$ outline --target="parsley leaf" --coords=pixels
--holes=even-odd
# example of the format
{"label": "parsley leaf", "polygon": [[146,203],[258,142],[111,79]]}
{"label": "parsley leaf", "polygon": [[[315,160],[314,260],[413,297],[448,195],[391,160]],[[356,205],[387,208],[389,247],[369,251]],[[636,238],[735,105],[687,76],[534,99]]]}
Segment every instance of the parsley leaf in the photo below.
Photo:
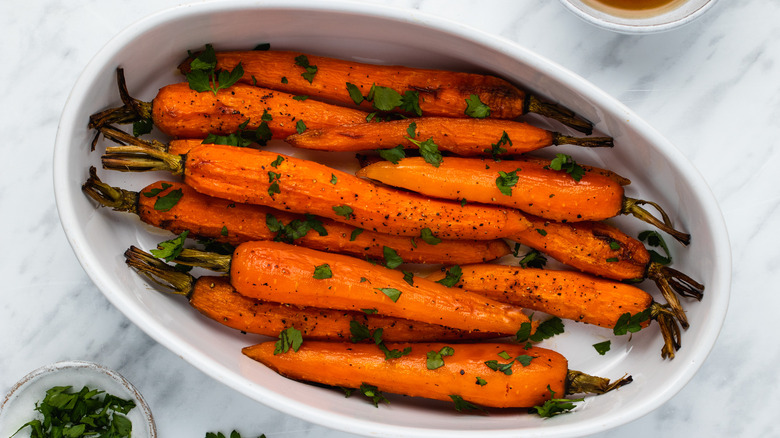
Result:
{"label": "parsley leaf", "polygon": [[487,118],[490,114],[490,108],[486,104],[482,103],[478,95],[472,93],[469,98],[465,100],[467,107],[464,113],[470,117],[477,118]]}
{"label": "parsley leaf", "polygon": [[167,194],[157,199],[153,207],[155,210],[160,211],[166,212],[170,210],[177,205],[177,204],[183,196],[183,192],[181,188],[172,190]]}
{"label": "parsley leaf", "polygon": [[444,159],[438,149],[438,145],[430,138],[422,142],[409,137],[406,137],[408,140],[418,147],[420,154],[424,159],[428,163],[435,167],[439,167]]}
{"label": "parsley leaf", "polygon": [[558,153],[555,158],[551,160],[549,167],[550,169],[558,171],[564,171],[572,176],[575,181],[580,181],[585,174],[584,168],[577,164],[571,156],[564,154]]}
{"label": "parsley leaf", "polygon": [[541,269],[546,265],[547,259],[543,254],[536,250],[530,250],[527,254],[523,256],[519,262],[519,265],[523,268],[534,268]]}
{"label": "parsley leaf", "polygon": [[402,101],[398,108],[401,110],[416,114],[418,116],[422,116],[422,111],[419,105],[419,93],[416,91],[406,91],[402,97]]}
{"label": "parsley leaf", "polygon": [[605,355],[611,348],[611,340],[607,340],[602,342],[598,343],[592,345],[599,355]]}
{"label": "parsley leaf", "polygon": [[373,403],[376,408],[378,405],[381,402],[389,404],[389,400],[380,392],[376,386],[371,385],[364,383],[362,383],[359,389],[363,395],[369,398]]}
{"label": "parsley leaf", "polygon": [[442,239],[439,238],[433,235],[432,231],[428,228],[426,227],[421,230],[421,236],[420,236],[423,241],[431,245],[437,245],[437,244],[442,242]]}
{"label": "parsley leaf", "polygon": [[397,251],[392,248],[383,245],[383,254],[385,261],[385,266],[390,269],[393,269],[403,264],[403,260],[397,253]]}
{"label": "parsley leaf", "polygon": [[324,264],[322,265],[316,266],[314,271],[313,278],[316,279],[325,279],[332,278],[332,270],[328,264]]}
{"label": "parsley leaf", "polygon": [[488,148],[483,151],[490,153],[494,161],[500,161],[499,155],[507,153],[507,149],[502,147],[506,145],[513,146],[512,142],[507,133],[504,131],[496,144],[491,144],[491,148]]}
{"label": "parsley leaf", "polygon": [[551,394],[551,399],[547,400],[542,406],[535,406],[529,410],[534,414],[534,410],[541,418],[548,418],[569,411],[575,407],[575,403],[584,401],[584,398],[574,399],[554,399],[555,392],[548,385],[547,387]]}
{"label": "parsley leaf", "polygon": [[651,316],[651,309],[650,308],[632,315],[628,311],[620,316],[613,329],[613,333],[616,335],[624,335],[628,333],[634,333],[640,331],[642,328],[642,323],[648,321]]}
{"label": "parsley leaf", "polygon": [[377,151],[381,158],[394,164],[398,164],[399,161],[406,157],[405,151],[402,145],[399,145],[395,147],[390,149],[381,149],[377,150]]}
{"label": "parsley leaf", "polygon": [[368,98],[372,103],[374,108],[380,111],[391,111],[403,104],[403,99],[400,93],[389,87],[377,86],[375,85],[370,88]]}
{"label": "parsley leaf", "polygon": [[454,349],[449,346],[443,346],[438,352],[432,351],[427,352],[427,358],[426,365],[428,370],[434,370],[444,366],[444,357],[448,356],[452,356],[454,353]]}
{"label": "parsley leaf", "polygon": [[359,105],[365,100],[359,88],[355,85],[351,83],[347,82],[346,85],[347,90],[350,97],[356,105]]}
{"label": "parsley leaf", "polygon": [[274,356],[275,355],[288,352],[292,348],[296,352],[299,350],[303,342],[303,340],[301,332],[293,327],[289,327],[281,331],[279,335],[279,339],[275,344]]}
{"label": "parsley leaf", "polygon": [[307,127],[304,122],[303,120],[298,120],[296,123],[296,131],[299,135],[300,134],[306,131]]}
{"label": "parsley leaf", "polygon": [[158,243],[158,249],[153,249],[149,252],[156,257],[163,259],[168,262],[172,261],[179,256],[183,249],[184,244],[189,231],[185,230],[178,236],[172,239]]}
{"label": "parsley leaf", "polygon": [[185,75],[191,89],[200,92],[211,91],[216,95],[219,90],[227,88],[236,83],[244,74],[243,68],[240,62],[231,72],[222,70],[217,73],[215,70],[217,62],[215,52],[211,44],[206,44],[205,50],[190,62],[190,72]]}
{"label": "parsley leaf", "polygon": [[535,333],[528,338],[534,342],[539,342],[543,340],[548,339],[558,334],[563,333],[565,329],[563,321],[558,317],[553,317],[546,320],[539,324]]}
{"label": "parsley leaf", "polygon": [[166,190],[171,187],[172,187],[172,184],[167,183],[163,182],[160,188],[154,188],[146,192],[142,192],[142,194],[146,197],[153,197]]}
{"label": "parsley leaf", "polygon": [[312,83],[315,76],[318,70],[316,65],[310,65],[309,61],[306,55],[300,55],[295,58],[295,65],[302,67],[305,71],[300,75],[310,83]]}
{"label": "parsley leaf", "polygon": [[311,215],[306,215],[304,220],[296,219],[292,220],[289,224],[285,225],[269,212],[266,216],[266,225],[272,233],[277,233],[273,240],[282,242],[291,243],[295,240],[304,236],[312,229],[318,232],[320,236],[327,236],[328,234],[321,221]]}
{"label": "parsley leaf", "polygon": [[350,219],[353,214],[353,209],[350,207],[346,205],[343,205],[339,206],[333,206],[332,208],[335,213],[340,216],[343,216],[346,220]]}
{"label": "parsley leaf", "polygon": [[355,241],[360,234],[364,231],[362,228],[357,228],[353,230],[350,235],[350,241]]}
{"label": "parsley leaf", "polygon": [[652,230],[642,231],[638,236],[638,239],[643,242],[646,240],[649,246],[662,248],[666,255],[665,257],[653,250],[648,250],[651,257],[651,261],[663,265],[668,265],[672,263],[672,258],[669,250],[661,235],[657,232]]}
{"label": "parsley leaf", "polygon": [[252,49],[255,51],[266,51],[270,50],[271,44],[269,43],[259,43]]}
{"label": "parsley leaf", "polygon": [[133,137],[139,137],[142,135],[150,133],[154,127],[154,123],[152,119],[148,118],[149,119],[145,119],[139,120],[134,122],[132,127]]}
{"label": "parsley leaf", "polygon": [[515,169],[517,170],[507,173],[503,171],[499,171],[499,176],[496,180],[496,185],[499,190],[502,194],[507,196],[511,196],[512,192],[512,188],[518,183],[519,179],[517,173],[521,169]]}
{"label": "parsley leaf", "polygon": [[454,265],[448,269],[444,278],[435,282],[443,285],[447,287],[451,287],[458,283],[462,275],[462,270],[459,265]]}
{"label": "parsley leaf", "polygon": [[335,174],[332,174],[331,177],[330,183],[336,185],[338,181],[338,179]]}
{"label": "parsley leaf", "polygon": [[397,302],[400,297],[402,293],[402,292],[397,289],[393,288],[375,288],[375,289],[380,291],[389,297],[393,302]]}
{"label": "parsley leaf", "polygon": [[476,377],[476,381],[475,383],[480,386],[485,386],[487,383],[487,381],[482,378],[478,376]]}
{"label": "parsley leaf", "polygon": [[465,400],[459,395],[448,395],[453,400],[455,409],[459,412],[466,410],[477,410],[484,411],[484,409],[472,403]]}
{"label": "parsley leaf", "polygon": [[404,274],[404,281],[408,283],[409,285],[413,285],[414,279],[414,275],[412,272],[406,271],[402,271]]}

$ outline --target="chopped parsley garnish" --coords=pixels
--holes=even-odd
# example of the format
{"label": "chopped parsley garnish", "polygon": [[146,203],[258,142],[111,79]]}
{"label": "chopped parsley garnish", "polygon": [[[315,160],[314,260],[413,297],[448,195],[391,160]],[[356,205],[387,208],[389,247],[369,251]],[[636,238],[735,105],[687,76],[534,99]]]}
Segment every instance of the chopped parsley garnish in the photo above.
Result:
{"label": "chopped parsley garnish", "polygon": [[172,184],[167,183],[163,182],[160,188],[154,188],[146,192],[142,192],[142,194],[146,197],[153,197],[166,190],[171,187],[172,187]]}
{"label": "chopped parsley garnish", "polygon": [[440,166],[443,160],[442,156],[438,149],[438,145],[430,138],[422,142],[409,137],[406,137],[408,140],[418,147],[420,154],[426,162],[436,167]]}
{"label": "chopped parsley garnish", "polygon": [[543,254],[536,250],[531,250],[520,259],[519,264],[522,268],[535,268],[540,269],[544,267],[547,262],[547,258]]}
{"label": "chopped parsley garnish", "polygon": [[228,230],[227,226],[223,226],[220,232],[221,236],[228,236],[229,231]]}
{"label": "chopped parsley garnish", "polygon": [[385,261],[385,266],[390,269],[394,269],[404,263],[402,259],[398,254],[397,251],[392,248],[383,245],[383,254]]}
{"label": "chopped parsley garnish", "polygon": [[377,150],[377,151],[381,158],[394,164],[398,164],[399,161],[406,157],[405,151],[402,145],[399,145],[395,147],[390,149],[381,149]]}
{"label": "chopped parsley garnish", "polygon": [[297,96],[293,96],[293,100],[300,101],[304,101],[308,99],[310,97],[306,95],[295,95]]}
{"label": "chopped parsley garnish", "polygon": [[[413,113],[421,117],[422,112],[419,106],[419,93],[415,91],[406,91],[403,95],[391,88],[381,86],[373,85],[364,99],[372,102],[372,106],[379,111],[387,112],[392,111],[397,108],[401,110]],[[349,91],[354,102],[359,103],[353,95],[353,91]]]}
{"label": "chopped parsley garnish", "polygon": [[256,51],[266,51],[270,50],[271,46],[271,44],[269,43],[260,43],[255,46],[253,50]]}
{"label": "chopped parsley garnish", "polygon": [[244,74],[243,68],[240,62],[232,71],[219,70],[218,74],[215,70],[217,62],[215,52],[212,45],[206,43],[205,50],[198,55],[190,64],[190,72],[185,75],[191,89],[200,92],[211,91],[216,95],[219,90],[227,88],[236,83]]}
{"label": "chopped parsley garnish", "polygon": [[574,399],[558,399],[554,398],[555,393],[548,384],[547,388],[551,394],[551,399],[547,400],[542,406],[535,406],[529,410],[532,413],[537,413],[540,417],[547,418],[567,412],[576,407],[575,403],[584,401],[584,398]]}
{"label": "chopped parsley garnish", "polygon": [[541,342],[565,331],[565,327],[562,320],[558,317],[553,317],[539,324],[535,333],[531,335],[532,324],[529,322],[521,324],[521,327],[516,334],[516,340],[519,342],[524,342],[528,340],[535,342]]}
{"label": "chopped parsley garnish", "polygon": [[611,348],[611,340],[607,340],[602,342],[598,343],[592,345],[599,355],[605,355]]}
{"label": "chopped parsley garnish", "polygon": [[307,128],[303,120],[298,120],[296,123],[296,131],[299,135],[300,134],[306,131]]}
{"label": "chopped parsley garnish", "polygon": [[426,227],[421,230],[421,236],[420,236],[423,241],[431,245],[436,245],[442,242],[442,239],[439,238],[433,235],[432,231],[428,228]]}
{"label": "chopped parsley garnish", "polygon": [[521,169],[515,169],[517,170],[508,173],[503,171],[498,171],[499,175],[496,181],[496,185],[499,190],[502,194],[507,196],[511,196],[512,192],[512,188],[518,183],[519,179],[517,173]]}
{"label": "chopped parsley garnish", "polygon": [[342,216],[346,219],[350,219],[353,214],[353,209],[350,207],[346,205],[343,205],[339,206],[333,206],[332,208],[335,213],[340,216]]}
{"label": "chopped parsley garnish", "polygon": [[42,414],[44,420],[36,419],[30,420],[19,428],[14,434],[15,435],[25,428],[30,427],[30,436],[34,438],[55,437],[73,437],[96,436],[108,438],[129,438],[132,433],[132,423],[126,416],[136,405],[133,400],[126,400],[100,390],[90,388],[85,385],[79,392],[71,392],[71,386],[56,386],[47,390],[43,399],[35,404],[35,410]]}
{"label": "chopped parsley garnish", "polygon": [[642,231],[638,236],[638,239],[643,242],[647,241],[649,246],[662,248],[666,255],[666,257],[651,249],[649,251],[651,257],[651,261],[663,265],[668,265],[672,263],[672,258],[669,250],[661,235],[657,232],[652,230]]}
{"label": "chopped parsley garnish", "polygon": [[393,288],[375,288],[375,289],[380,291],[389,297],[393,302],[397,302],[400,297],[402,293],[402,292],[397,289]]}
{"label": "chopped parsley garnish", "polygon": [[149,251],[155,257],[163,259],[168,262],[169,262],[177,258],[182,252],[186,238],[190,231],[185,230],[175,238],[158,243],[157,248]]}
{"label": "chopped parsley garnish", "polygon": [[583,176],[584,176],[585,172],[584,168],[577,164],[571,156],[564,154],[558,153],[554,159],[552,159],[548,167],[553,170],[560,171],[564,171],[572,176],[575,181],[580,181]]}
{"label": "chopped parsley garnish", "polygon": [[277,234],[273,240],[283,242],[290,243],[306,235],[310,230],[314,230],[318,232],[320,236],[327,236],[328,234],[321,221],[312,216],[307,214],[304,220],[298,219],[292,220],[289,224],[285,225],[269,212],[266,216],[266,224],[270,231]]}
{"label": "chopped parsley garnish", "polygon": [[475,410],[484,411],[484,409],[472,403],[465,400],[459,395],[448,395],[453,400],[455,409],[459,412],[466,410]]}
{"label": "chopped parsley garnish", "polygon": [[447,287],[451,287],[458,283],[462,275],[462,270],[459,265],[454,265],[448,269],[443,279],[436,281],[438,283],[443,285]]}
{"label": "chopped parsley garnish", "polygon": [[315,279],[325,279],[332,278],[333,274],[329,264],[324,264],[315,267],[313,277]]}
{"label": "chopped parsley garnish", "polygon": [[303,342],[303,340],[301,332],[293,327],[289,327],[281,331],[279,335],[279,339],[275,344],[274,356],[275,355],[288,352],[292,348],[296,352],[299,350]]}
{"label": "chopped parsley garnish", "polygon": [[351,83],[347,82],[346,85],[347,90],[350,97],[356,105],[360,105],[365,99],[360,90],[357,86]]}
{"label": "chopped parsley garnish", "polygon": [[485,386],[487,383],[488,382],[484,379],[478,376],[476,376],[476,381],[475,383],[480,386]]}
{"label": "chopped parsley garnish", "polygon": [[613,240],[614,241],[610,241],[609,245],[610,249],[614,250],[615,251],[620,250],[621,246],[618,242]]}
{"label": "chopped parsley garnish", "polygon": [[500,161],[499,155],[507,153],[507,149],[503,147],[507,145],[512,146],[512,142],[507,133],[504,131],[498,142],[494,144],[491,144],[491,148],[483,150],[487,153],[490,153],[494,161]]}
{"label": "chopped parsley garnish", "polygon": [[280,155],[277,155],[276,159],[272,162],[270,164],[272,167],[277,168],[284,161],[284,157]]}
{"label": "chopped parsley garnish", "polygon": [[537,228],[536,230],[540,235],[545,236],[548,234],[546,230]]}
{"label": "chopped parsley garnish", "polygon": [[454,349],[449,346],[443,346],[438,352],[432,351],[427,352],[427,356],[426,365],[428,370],[434,370],[444,366],[444,357],[448,356],[452,356],[454,353]]}
{"label": "chopped parsley garnish", "polygon": [[165,195],[157,198],[154,204],[153,208],[158,211],[166,212],[170,210],[177,205],[180,200],[183,196],[183,192],[181,188],[172,190]]}
{"label": "chopped parsley garnish", "polygon": [[281,174],[272,171],[268,171],[269,181],[270,185],[267,191],[272,198],[275,194],[281,193],[280,188],[278,182],[281,176]]}
{"label": "chopped parsley garnish", "polygon": [[354,343],[360,342],[364,340],[372,340],[385,355],[385,360],[396,359],[411,353],[411,347],[407,347],[402,350],[395,349],[391,350],[385,346],[382,338],[383,332],[383,328],[378,328],[372,332],[368,327],[354,320],[350,320],[350,332],[351,334],[350,341]]}
{"label": "chopped parsley garnish", "polygon": [[305,71],[300,75],[310,83],[312,83],[315,76],[317,72],[317,65],[311,65],[306,55],[300,55],[295,58],[295,65],[302,67]]}
{"label": "chopped parsley garnish", "polygon": [[364,231],[362,228],[357,228],[353,230],[350,235],[350,241],[352,241],[356,240],[359,235]]}
{"label": "chopped parsley garnish", "polygon": [[406,281],[409,285],[413,285],[414,281],[414,275],[412,272],[406,271],[402,271],[404,275],[403,279],[404,279],[405,283]]}
{"label": "chopped parsley garnish", "polygon": [[634,333],[640,331],[642,328],[642,324],[650,319],[651,315],[651,309],[650,308],[632,315],[628,311],[620,316],[613,329],[613,333],[616,335],[624,335],[628,333]]}
{"label": "chopped parsley garnish", "polygon": [[389,404],[389,400],[380,392],[376,386],[371,385],[364,383],[362,383],[359,389],[363,395],[369,398],[373,403],[376,408],[378,405],[381,402]]}
{"label": "chopped parsley garnish", "polygon": [[465,114],[473,118],[487,118],[490,114],[490,108],[480,100],[479,96],[473,93],[466,101],[467,107],[465,111]]}
{"label": "chopped parsley garnish", "polygon": [[[205,438],[228,438],[221,432],[213,433],[211,432],[206,433],[206,434]],[[241,438],[241,435],[235,430],[233,430],[230,434],[229,438]],[[261,434],[258,438],[266,438],[265,434]]]}
{"label": "chopped parsley garnish", "polygon": [[332,174],[331,177],[330,183],[336,185],[338,181],[338,179],[335,174]]}
{"label": "chopped parsley garnish", "polygon": [[132,127],[133,137],[139,137],[142,135],[150,133],[154,127],[154,123],[152,119],[148,118],[149,119],[142,119],[134,122]]}
{"label": "chopped parsley garnish", "polygon": [[511,361],[507,363],[501,363],[496,360],[489,360],[484,362],[487,367],[494,371],[501,372],[507,375],[512,375],[513,373],[512,367],[515,362],[519,362],[524,367],[528,366],[534,357],[527,355],[519,355],[513,359],[505,351],[498,354],[503,359]]}

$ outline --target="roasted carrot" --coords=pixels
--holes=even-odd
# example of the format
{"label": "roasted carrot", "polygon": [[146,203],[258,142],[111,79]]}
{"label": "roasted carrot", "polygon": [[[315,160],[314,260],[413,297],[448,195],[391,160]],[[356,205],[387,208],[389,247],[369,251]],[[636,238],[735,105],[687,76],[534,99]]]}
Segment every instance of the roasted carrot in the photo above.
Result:
{"label": "roasted carrot", "polygon": [[258,241],[239,244],[231,256],[186,249],[173,261],[179,263],[229,273],[231,284],[240,294],[253,298],[296,305],[354,311],[371,310],[378,314],[441,325],[467,331],[480,331],[507,335],[516,334],[522,324],[530,321],[520,308],[491,300],[464,290],[456,290],[422,278],[408,278],[404,273],[345,255],[332,254],[272,241]]}
{"label": "roasted carrot", "polygon": [[236,131],[241,127],[247,130],[256,130],[264,124],[273,139],[283,139],[297,132],[329,126],[366,122],[367,113],[354,109],[329,104],[309,99],[296,99],[293,95],[274,90],[260,88],[245,84],[236,84],[216,94],[192,90],[186,82],[163,86],[151,102],[143,102],[128,96],[122,69],[118,69],[118,78],[121,96],[124,103],[122,107],[108,109],[93,115],[90,119],[89,128],[97,128],[112,124],[128,123],[140,120],[151,120],[160,131],[173,137],[204,138],[209,134],[227,135]]}
{"label": "roasted carrot", "polygon": [[[281,240],[324,251],[382,260],[385,253],[385,248],[391,248],[406,263],[445,263],[466,264],[492,260],[511,253],[510,248],[504,240],[442,240],[432,245],[422,240],[384,234],[360,229],[328,219],[289,213],[262,206],[238,203],[201,194],[185,184],[172,181],[161,181],[153,183],[136,192],[126,190],[103,183],[92,168],[88,179],[83,186],[83,190],[96,201],[115,210],[136,213],[143,222],[179,234],[187,230],[190,236],[209,239],[233,245],[252,240]],[[181,198],[172,206],[159,207],[158,202],[180,194]],[[312,228],[311,222],[322,227],[323,233]],[[275,223],[284,226],[282,230],[277,230]],[[305,228],[304,234],[299,236],[301,227]],[[286,232],[290,227],[293,233]]]}
{"label": "roasted carrot", "polygon": [[234,289],[226,277],[204,276],[196,278],[189,274],[177,270],[172,266],[135,247],[131,247],[125,252],[126,263],[139,273],[176,294],[185,296],[191,306],[205,316],[228,327],[247,333],[276,337],[287,328],[292,327],[300,331],[304,339],[337,340],[349,340],[352,336],[351,328],[355,323],[371,332],[381,329],[383,342],[418,342],[473,339],[485,339],[496,336],[489,333],[477,332],[465,332],[441,326],[362,312],[342,311],[318,308],[293,306],[286,304],[257,300],[243,296]]}
{"label": "roasted carrot", "polygon": [[[658,320],[664,341],[662,357],[674,358],[675,351],[680,348],[680,330],[673,312],[664,305],[655,302],[651,295],[636,286],[573,271],[551,270],[493,264],[461,265],[461,274],[455,286],[483,295],[494,300],[545,313],[562,318],[614,329],[627,312],[631,317],[646,311],[648,318],[644,325],[651,319]],[[435,281],[445,277],[441,270],[425,278]]]}
{"label": "roasted carrot", "polygon": [[[358,388],[364,385],[370,385],[384,392],[453,402],[455,396],[478,406],[504,408],[531,407],[544,404],[553,393],[559,396],[578,393],[604,393],[631,382],[630,376],[611,382],[607,379],[590,376],[568,369],[568,360],[557,352],[539,347],[525,349],[522,345],[506,343],[473,343],[450,345],[443,343],[387,343],[388,348],[402,350],[410,348],[409,354],[390,360],[374,345],[313,341],[304,341],[299,350],[276,354],[274,342],[268,342],[243,348],[243,353],[288,378],[347,388]],[[438,368],[429,369],[428,353],[437,354],[448,347],[452,348],[451,355],[442,357],[443,363]],[[490,367],[492,363],[505,368],[506,372]]]}
{"label": "roasted carrot", "polygon": [[638,282],[648,278],[654,281],[661,291],[683,328],[688,328],[687,319],[676,294],[701,300],[703,295],[704,286],[683,273],[672,268],[652,261],[649,252],[640,241],[629,236],[616,227],[602,222],[591,221],[571,223],[553,222],[529,215],[528,219],[532,222],[532,227],[512,237],[516,241],[542,252],[561,262],[584,272],[611,279],[630,282]]}
{"label": "roasted carrot", "polygon": [[648,202],[627,197],[621,183],[601,172],[583,170],[579,180],[566,172],[550,169],[550,163],[535,158],[495,161],[489,159],[446,157],[435,167],[421,157],[407,157],[396,162],[380,161],[360,169],[356,175],[440,199],[457,199],[516,208],[524,212],[551,220],[571,222],[608,219],[620,214],[630,214],[661,229],[687,245],[690,240],[690,235],[674,229],[665,213],[655,204],[664,217],[663,221],[653,217],[639,205]]}
{"label": "roasted carrot", "polygon": [[518,211],[495,206],[462,206],[456,201],[433,200],[417,194],[379,186],[350,174],[313,162],[266,151],[220,145],[203,145],[190,150],[185,156],[173,155],[150,148],[131,146],[108,147],[102,161],[105,168],[128,171],[149,170],[168,170],[175,174],[182,174],[186,183],[201,193],[238,202],[263,205],[298,213],[309,213],[332,219],[364,229],[389,234],[417,237],[428,230],[438,238],[491,240],[512,235],[527,228],[529,224]]}
{"label": "roasted carrot", "polygon": [[311,129],[299,134],[293,134],[285,140],[298,148],[331,151],[357,151],[373,149],[390,149],[400,145],[407,149],[418,148],[409,138],[421,141],[432,139],[441,151],[448,151],[461,156],[504,156],[529,152],[553,145],[569,144],[587,147],[613,147],[612,137],[574,137],[536,127],[527,123],[504,119],[486,119],[439,117],[422,117],[414,119],[388,121],[380,123],[366,123]]}
{"label": "roasted carrot", "polygon": [[[217,70],[232,70],[240,63],[244,71],[241,81],[263,87],[278,89],[294,94],[306,95],[347,105],[356,105],[355,96],[351,96],[349,87],[367,97],[374,86],[388,87],[403,96],[408,92],[417,93],[421,114],[428,116],[466,117],[467,101],[476,95],[480,102],[489,107],[489,117],[512,119],[531,112],[549,117],[577,130],[589,134],[592,130],[592,124],[566,108],[546,101],[522,90],[505,80],[491,75],[406,67],[370,64],[288,51],[236,51],[232,52],[216,52]],[[195,53],[178,67],[185,74],[190,71],[190,63],[199,54]],[[362,108],[372,108],[368,102],[362,102]]]}

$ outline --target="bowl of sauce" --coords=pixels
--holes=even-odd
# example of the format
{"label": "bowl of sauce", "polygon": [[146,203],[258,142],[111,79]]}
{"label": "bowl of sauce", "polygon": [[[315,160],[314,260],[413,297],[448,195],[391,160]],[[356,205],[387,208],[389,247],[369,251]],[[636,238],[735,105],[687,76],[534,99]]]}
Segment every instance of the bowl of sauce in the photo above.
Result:
{"label": "bowl of sauce", "polygon": [[562,4],[573,13],[585,21],[605,29],[621,33],[632,34],[652,33],[670,30],[691,22],[714,5],[715,0],[561,0]]}

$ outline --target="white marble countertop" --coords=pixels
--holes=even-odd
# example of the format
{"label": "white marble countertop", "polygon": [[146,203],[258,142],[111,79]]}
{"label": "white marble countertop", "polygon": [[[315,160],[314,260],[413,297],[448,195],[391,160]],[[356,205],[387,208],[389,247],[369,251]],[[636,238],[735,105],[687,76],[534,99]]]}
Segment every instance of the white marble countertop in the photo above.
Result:
{"label": "white marble countertop", "polygon": [[[515,41],[579,74],[623,102],[675,144],[701,172],[719,201],[730,233],[734,260],[731,304],[723,330],[708,360],[689,384],[670,401],[649,415],[598,436],[607,437],[780,436],[780,426],[775,417],[780,409],[778,360],[780,349],[773,332],[780,280],[780,198],[772,169],[780,160],[780,79],[780,2],[755,0],[722,1],[700,19],[683,28],[662,34],[629,37],[597,29],[575,18],[556,1],[369,0],[373,3],[415,9],[436,14]],[[84,273],[66,240],[57,216],[52,187],[52,150],[60,113],[70,90],[87,61],[118,31],[144,16],[181,3],[176,0],[66,0],[37,0],[23,3],[5,1],[0,4],[0,27],[4,32],[4,67],[0,72],[0,147],[6,163],[0,175],[0,225],[4,254],[0,268],[0,395],[32,369],[60,360],[77,359],[97,362],[119,371],[137,386],[154,410],[160,437],[202,437],[207,432],[238,430],[244,436],[292,437],[311,436],[334,438],[352,436],[279,413],[216,382],[151,339],[110,304]]]}

